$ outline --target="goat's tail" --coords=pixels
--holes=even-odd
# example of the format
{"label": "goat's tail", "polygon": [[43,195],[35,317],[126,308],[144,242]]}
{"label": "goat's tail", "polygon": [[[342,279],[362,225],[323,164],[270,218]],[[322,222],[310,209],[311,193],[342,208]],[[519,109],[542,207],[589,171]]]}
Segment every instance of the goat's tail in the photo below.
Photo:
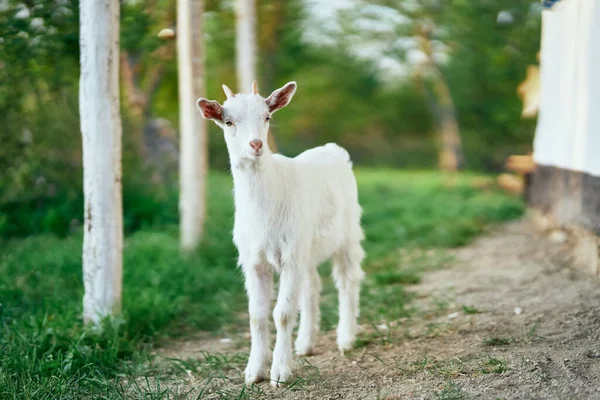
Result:
{"label": "goat's tail", "polygon": [[340,160],[347,163],[352,167],[353,165],[350,155],[346,149],[334,143],[331,142],[324,145],[324,148],[330,152],[334,157],[339,157]]}

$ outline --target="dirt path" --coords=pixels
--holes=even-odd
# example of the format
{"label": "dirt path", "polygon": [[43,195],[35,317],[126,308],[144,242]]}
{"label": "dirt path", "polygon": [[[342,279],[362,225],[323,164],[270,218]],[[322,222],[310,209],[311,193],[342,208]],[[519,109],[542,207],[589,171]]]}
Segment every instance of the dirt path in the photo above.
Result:
{"label": "dirt path", "polygon": [[[330,399],[600,399],[600,281],[580,275],[571,269],[557,245],[534,233],[527,222],[515,222],[501,227],[467,247],[454,251],[456,261],[452,268],[428,273],[421,284],[410,288],[419,294],[415,304],[419,309],[414,318],[389,323],[387,327],[366,327],[362,336],[368,344],[343,357],[336,351],[333,333],[323,334],[318,348],[324,353],[299,361],[298,374],[301,378],[290,390],[274,391],[265,383],[243,395],[249,398]],[[247,338],[235,339],[231,343],[209,340],[173,344],[161,354],[173,357],[193,357],[201,350],[234,354],[238,349],[236,343],[247,344]],[[235,367],[226,374],[232,380],[216,380],[206,398],[223,398],[241,391],[240,371]],[[190,377],[185,386],[197,393],[204,381]]]}

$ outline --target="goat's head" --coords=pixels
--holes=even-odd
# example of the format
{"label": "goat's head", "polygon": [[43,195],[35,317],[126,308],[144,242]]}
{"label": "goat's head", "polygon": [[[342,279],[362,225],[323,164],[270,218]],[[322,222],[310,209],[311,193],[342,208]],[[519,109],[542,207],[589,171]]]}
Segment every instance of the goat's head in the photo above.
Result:
{"label": "goat's head", "polygon": [[224,84],[223,89],[227,98],[222,106],[216,101],[203,98],[197,99],[197,105],[204,119],[212,120],[223,129],[228,151],[233,165],[242,162],[257,162],[263,154],[270,152],[267,141],[269,122],[273,113],[289,104],[296,90],[296,82],[291,81],[275,91],[265,99],[258,94],[256,83],[254,81],[251,93],[235,94]]}

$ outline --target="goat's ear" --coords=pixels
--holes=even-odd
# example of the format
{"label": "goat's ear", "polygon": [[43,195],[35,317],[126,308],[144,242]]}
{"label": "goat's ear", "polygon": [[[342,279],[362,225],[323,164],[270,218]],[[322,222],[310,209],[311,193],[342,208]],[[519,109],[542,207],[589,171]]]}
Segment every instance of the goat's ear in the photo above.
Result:
{"label": "goat's ear", "polygon": [[297,88],[296,81],[288,82],[288,83],[282,87],[274,91],[265,101],[268,107],[270,112],[273,113],[278,110],[288,105],[295,93]]}
{"label": "goat's ear", "polygon": [[215,121],[218,124],[223,122],[223,108],[217,101],[209,100],[203,98],[199,98],[196,104],[201,113],[203,118]]}

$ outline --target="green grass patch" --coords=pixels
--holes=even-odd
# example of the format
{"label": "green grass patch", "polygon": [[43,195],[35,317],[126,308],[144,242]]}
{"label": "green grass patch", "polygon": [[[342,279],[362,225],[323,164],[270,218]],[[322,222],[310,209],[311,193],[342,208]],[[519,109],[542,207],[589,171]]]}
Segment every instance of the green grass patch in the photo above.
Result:
{"label": "green grass patch", "polygon": [[[233,212],[230,176],[214,172],[210,177],[208,196],[208,215],[203,243],[197,252],[184,256],[179,253],[178,228],[172,225],[158,225],[141,229],[126,238],[124,248],[123,313],[121,320],[106,325],[102,334],[89,331],[82,326],[82,296],[81,235],[59,238],[48,234],[0,243],[0,398],[123,398],[133,382],[127,377],[156,375],[149,366],[152,362],[147,350],[158,341],[199,331],[217,331],[225,325],[239,323],[235,316],[247,308],[241,272],[235,265],[237,255],[231,239]],[[367,276],[362,289],[361,320],[375,324],[410,315],[409,303],[412,298],[404,286],[418,283],[423,272],[444,265],[449,260],[443,249],[466,244],[489,224],[518,217],[524,209],[521,201],[494,191],[479,191],[470,187],[471,175],[460,176],[453,185],[446,185],[443,175],[433,172],[411,172],[359,169],[357,173],[366,239],[364,245],[367,255],[364,266]],[[329,330],[337,321],[337,294],[330,276],[330,266],[325,266],[322,271],[324,285],[322,305],[323,327]],[[168,398],[155,376],[144,384],[136,383],[136,396],[147,398]],[[202,359],[202,369],[227,369],[227,363],[238,365],[240,360]],[[176,216],[166,215],[161,221],[176,221]]]}
{"label": "green grass patch", "polygon": [[512,343],[513,342],[513,338],[507,337],[490,337],[492,338],[487,338],[483,340],[483,344],[487,346],[506,346]]}
{"label": "green grass patch", "polygon": [[490,357],[489,358],[482,367],[481,372],[484,374],[488,374],[495,373],[499,374],[508,371],[508,367],[505,361],[496,358]]}
{"label": "green grass patch", "polygon": [[483,312],[474,307],[465,305],[462,308],[463,312],[468,315],[479,314]]}
{"label": "green grass patch", "polygon": [[455,382],[449,382],[444,385],[442,389],[436,393],[436,400],[464,400],[469,399],[467,395]]}

